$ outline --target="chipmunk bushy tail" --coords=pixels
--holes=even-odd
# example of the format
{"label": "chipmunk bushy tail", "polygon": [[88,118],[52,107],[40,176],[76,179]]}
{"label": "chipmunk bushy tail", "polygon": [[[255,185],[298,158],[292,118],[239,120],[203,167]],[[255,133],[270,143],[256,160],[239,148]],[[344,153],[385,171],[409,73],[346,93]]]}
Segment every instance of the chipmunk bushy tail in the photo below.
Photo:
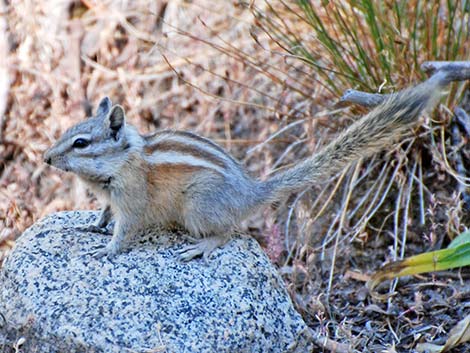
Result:
{"label": "chipmunk bushy tail", "polygon": [[386,148],[405,134],[417,121],[424,110],[432,108],[437,102],[443,87],[448,83],[438,73],[428,80],[416,86],[391,95],[382,103],[366,115],[361,118],[340,134],[337,138],[314,155],[291,168],[274,176],[262,184],[270,202],[274,201],[290,193],[323,181],[341,170],[350,163],[363,157],[367,157]]}

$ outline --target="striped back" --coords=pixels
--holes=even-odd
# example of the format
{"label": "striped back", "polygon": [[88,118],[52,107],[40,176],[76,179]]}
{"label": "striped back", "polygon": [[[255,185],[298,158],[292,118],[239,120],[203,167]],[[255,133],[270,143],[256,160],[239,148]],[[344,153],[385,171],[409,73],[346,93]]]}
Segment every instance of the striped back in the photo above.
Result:
{"label": "striped back", "polygon": [[145,144],[143,150],[149,162],[154,165],[163,165],[167,166],[176,165],[181,165],[214,171],[225,176],[232,174],[237,171],[242,171],[241,165],[218,145],[210,140],[190,132],[171,130],[163,130],[144,137]]}

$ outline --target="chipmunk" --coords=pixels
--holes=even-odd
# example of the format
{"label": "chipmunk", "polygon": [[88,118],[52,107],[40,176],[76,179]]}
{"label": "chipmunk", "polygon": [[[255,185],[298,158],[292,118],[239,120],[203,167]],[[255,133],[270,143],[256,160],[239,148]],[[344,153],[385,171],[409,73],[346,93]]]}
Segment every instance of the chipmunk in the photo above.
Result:
{"label": "chipmunk", "polygon": [[382,150],[407,132],[418,119],[423,110],[434,106],[443,86],[448,83],[436,75],[415,87],[391,95],[383,103],[354,123],[319,152],[287,170],[276,174],[265,181],[252,178],[242,165],[217,144],[208,139],[187,131],[163,130],[142,136],[134,127],[126,123],[125,113],[121,105],[113,105],[108,97],[102,99],[94,116],[72,127],[45,153],[44,161],[57,168],[78,175],[105,204],[97,225],[89,229],[96,230],[106,227],[113,216],[115,220],[112,239],[105,247],[96,249],[90,253],[96,257],[115,255],[121,250],[124,240],[151,225],[167,226],[176,224],[185,228],[198,241],[185,247],[178,252],[183,261],[202,255],[206,260],[214,250],[229,241],[231,231],[244,219],[260,208],[292,193],[311,186],[338,172],[352,162]]}

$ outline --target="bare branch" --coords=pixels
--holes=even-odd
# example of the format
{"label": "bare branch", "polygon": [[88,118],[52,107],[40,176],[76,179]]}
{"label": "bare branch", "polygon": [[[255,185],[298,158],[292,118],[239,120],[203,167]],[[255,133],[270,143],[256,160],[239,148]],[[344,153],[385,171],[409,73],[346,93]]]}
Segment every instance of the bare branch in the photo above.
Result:
{"label": "bare branch", "polygon": [[352,89],[347,89],[343,95],[340,99],[340,102],[349,102],[360,105],[365,107],[372,108],[380,104],[386,99],[388,95],[381,94],[377,93],[369,93]]}
{"label": "bare branch", "polygon": [[446,72],[445,83],[449,83],[453,81],[462,81],[470,79],[470,61],[428,61],[430,62],[425,62],[421,65],[421,69],[425,72],[429,74],[433,74],[436,72]]}
{"label": "bare branch", "polygon": [[[421,66],[422,70],[432,75],[427,81],[437,80],[441,86],[445,86],[451,82],[458,81],[470,80],[470,61],[453,62],[449,61],[432,61],[428,62],[424,62]],[[369,108],[373,108],[383,102],[391,94],[368,93],[348,88],[340,99],[340,102],[349,102]]]}

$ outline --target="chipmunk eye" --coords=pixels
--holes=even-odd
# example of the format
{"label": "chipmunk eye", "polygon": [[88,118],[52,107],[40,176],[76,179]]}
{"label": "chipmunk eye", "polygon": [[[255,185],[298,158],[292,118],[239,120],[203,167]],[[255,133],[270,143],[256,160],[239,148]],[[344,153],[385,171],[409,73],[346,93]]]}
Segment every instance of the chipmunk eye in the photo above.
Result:
{"label": "chipmunk eye", "polygon": [[87,147],[90,143],[90,140],[85,139],[83,138],[79,138],[75,140],[72,146],[72,147],[77,148],[83,148]]}

